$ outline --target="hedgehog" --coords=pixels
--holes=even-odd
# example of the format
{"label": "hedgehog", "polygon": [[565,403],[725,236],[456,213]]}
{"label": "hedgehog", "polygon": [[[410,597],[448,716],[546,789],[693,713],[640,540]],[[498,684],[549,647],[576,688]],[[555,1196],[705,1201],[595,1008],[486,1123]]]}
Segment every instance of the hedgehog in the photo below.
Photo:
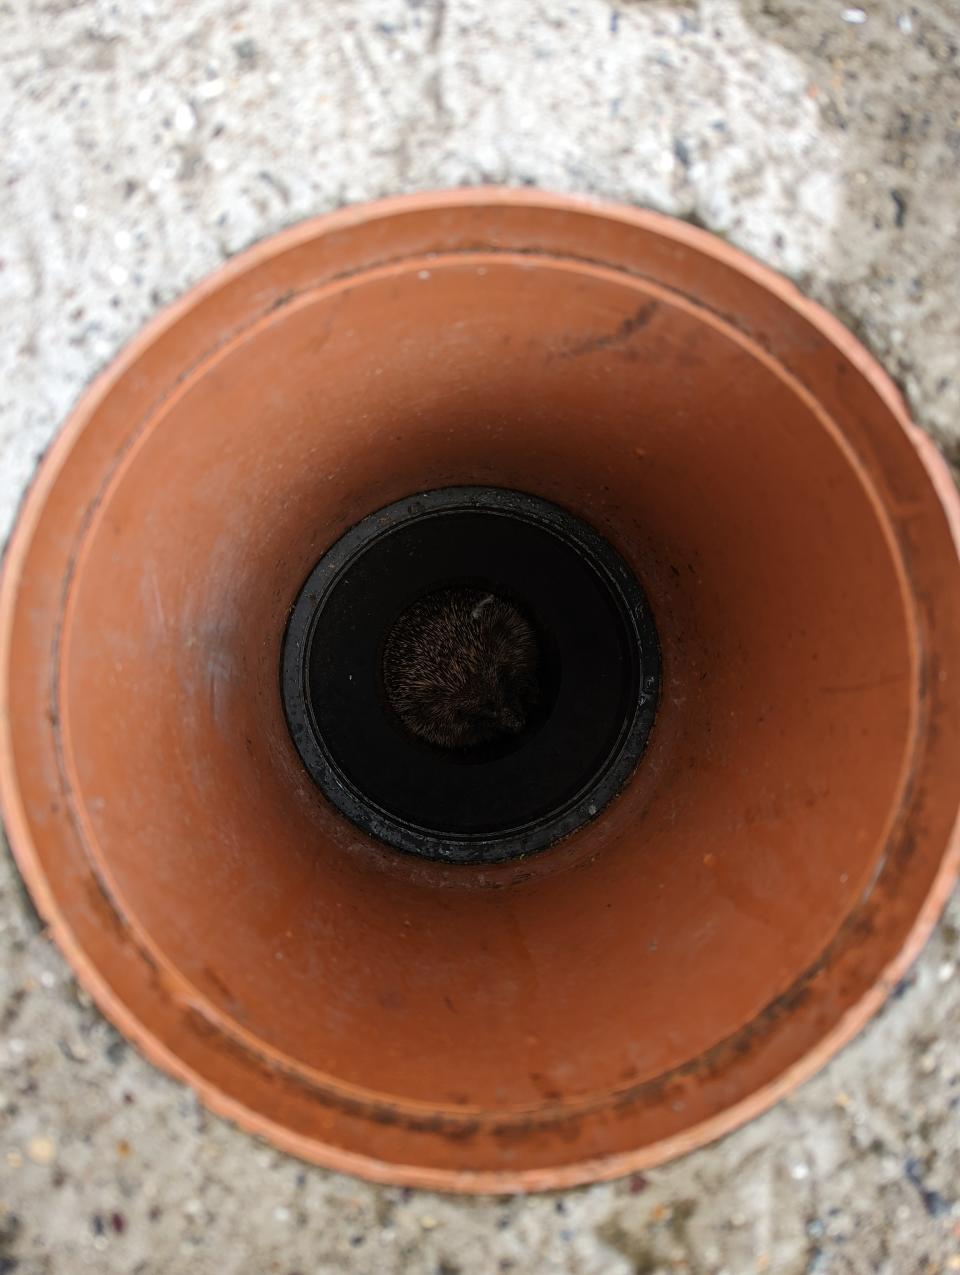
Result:
{"label": "hedgehog", "polygon": [[427,596],[404,611],[391,629],[385,646],[382,667],[385,696],[402,724],[411,734],[433,746],[451,751],[468,749],[517,736],[524,730],[537,703],[539,650],[534,628],[515,605],[491,593],[471,588],[450,588]]}

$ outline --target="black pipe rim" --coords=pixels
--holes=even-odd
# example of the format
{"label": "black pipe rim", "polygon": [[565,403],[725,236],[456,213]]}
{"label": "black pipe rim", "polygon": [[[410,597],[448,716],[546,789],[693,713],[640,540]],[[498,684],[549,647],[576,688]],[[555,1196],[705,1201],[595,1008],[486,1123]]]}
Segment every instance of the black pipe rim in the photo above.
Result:
{"label": "black pipe rim", "polygon": [[[428,859],[460,864],[487,864],[522,858],[545,850],[594,820],[627,783],[644,751],[653,725],[660,688],[660,652],[652,614],[638,581],[614,547],[588,524],[551,501],[510,489],[464,486],[436,489],[401,499],[363,518],[336,541],[310,572],[292,608],[283,640],[280,675],[282,699],[288,727],[304,767],[326,798],[357,827],[390,847]],[[476,832],[451,831],[396,812],[371,796],[336,756],[312,706],[311,659],[320,619],[359,562],[392,534],[425,522],[463,513],[508,520],[553,538],[579,558],[605,593],[623,631],[625,712],[617,736],[599,764],[573,794],[547,813],[511,826]],[[449,583],[438,579],[437,589]]]}

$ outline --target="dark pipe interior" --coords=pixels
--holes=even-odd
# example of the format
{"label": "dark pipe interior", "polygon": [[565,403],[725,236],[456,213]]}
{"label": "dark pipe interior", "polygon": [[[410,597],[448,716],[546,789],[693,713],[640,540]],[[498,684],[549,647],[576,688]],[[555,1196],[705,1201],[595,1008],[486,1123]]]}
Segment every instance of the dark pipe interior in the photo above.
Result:
{"label": "dark pipe interior", "polygon": [[620,789],[641,756],[653,719],[659,685],[659,655],[651,615],[637,581],[610,545],[579,519],[541,498],[500,489],[451,488],[418,495],[370,515],[339,540],[314,567],[295,604],[284,641],[282,685],[287,721],[301,757],[326,796],[359,826],[395,847],[430,857],[465,862],[492,862],[540,851],[596,816]]}

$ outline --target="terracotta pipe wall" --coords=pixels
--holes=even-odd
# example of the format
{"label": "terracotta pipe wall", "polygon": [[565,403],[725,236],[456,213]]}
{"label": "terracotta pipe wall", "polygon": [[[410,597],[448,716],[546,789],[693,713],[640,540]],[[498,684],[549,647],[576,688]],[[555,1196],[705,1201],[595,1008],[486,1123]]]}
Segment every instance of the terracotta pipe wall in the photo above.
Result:
{"label": "terracotta pipe wall", "polygon": [[[706,234],[654,215],[533,193],[467,191],[388,202],[301,226],[247,253],[160,318],[89,392],[42,469],[11,547],[2,590],[3,802],[15,850],[42,912],[102,1008],[158,1062],[197,1085],[210,1104],[302,1155],[372,1176],[469,1190],[554,1185],[622,1172],[702,1142],[770,1102],[854,1032],[923,941],[956,869],[959,625],[956,499],[940,462],[908,423],[893,387],[845,330],[782,281]],[[596,823],[528,863],[487,870],[420,863],[372,843],[327,805],[307,777],[286,730],[277,686],[280,643],[292,599],[322,550],[365,514],[412,492],[456,484],[502,485],[553,499],[601,530],[634,568],[654,611],[663,652],[663,697],[650,745],[631,784]]]}

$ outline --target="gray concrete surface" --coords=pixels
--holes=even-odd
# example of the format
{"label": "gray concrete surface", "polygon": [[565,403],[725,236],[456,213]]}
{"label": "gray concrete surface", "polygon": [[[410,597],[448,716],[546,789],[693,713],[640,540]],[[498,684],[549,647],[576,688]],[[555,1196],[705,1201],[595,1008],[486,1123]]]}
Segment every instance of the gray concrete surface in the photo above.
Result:
{"label": "gray concrete surface", "polygon": [[[919,420],[960,458],[960,9],[954,0],[676,0],[326,0],[189,0],[0,0],[0,531],[6,531],[38,457],[86,381],[160,305],[249,242],[309,214],[386,192],[482,181],[524,182],[607,195],[693,217],[782,270],[848,320],[903,382]],[[125,1046],[78,992],[60,957],[32,921],[8,865],[0,874],[0,1275],[188,1273],[192,1275],[486,1275],[498,1272],[585,1275],[746,1275],[928,1275],[960,1269],[960,903],[956,900],[902,993],[852,1047],[786,1104],[718,1145],[630,1181],[537,1199],[460,1200],[372,1187],[287,1160],[214,1118]]]}

